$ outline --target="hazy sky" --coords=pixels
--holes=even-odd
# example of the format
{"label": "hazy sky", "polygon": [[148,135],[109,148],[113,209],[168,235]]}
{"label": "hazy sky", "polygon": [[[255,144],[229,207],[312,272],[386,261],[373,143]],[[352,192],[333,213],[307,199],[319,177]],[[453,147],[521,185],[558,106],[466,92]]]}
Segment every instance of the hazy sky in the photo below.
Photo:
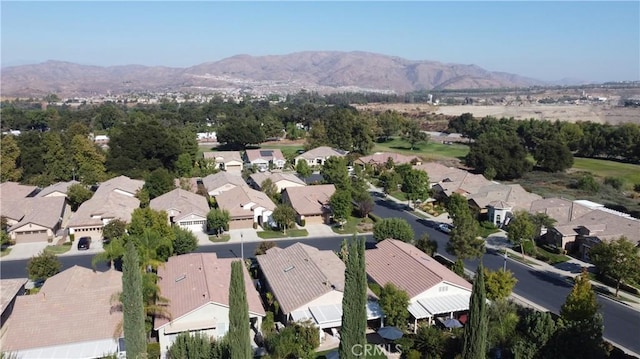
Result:
{"label": "hazy sky", "polygon": [[480,2],[433,2],[429,1],[393,2],[354,1],[350,2],[308,1],[285,2],[273,1],[249,2],[52,2],[18,2],[1,0],[1,54],[2,66],[41,62],[51,59],[94,65],[113,65],[134,64],[185,67],[239,54],[274,55],[310,50],[368,51],[412,59],[478,65],[488,70],[508,72],[544,80],[571,78],[592,81],[640,80],[640,1],[616,2]]}

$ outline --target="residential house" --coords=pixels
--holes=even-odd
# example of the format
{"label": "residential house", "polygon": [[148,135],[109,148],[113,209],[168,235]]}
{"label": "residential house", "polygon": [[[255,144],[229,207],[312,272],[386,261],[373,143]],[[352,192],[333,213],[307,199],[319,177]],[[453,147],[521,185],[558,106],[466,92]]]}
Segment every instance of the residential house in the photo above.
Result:
{"label": "residential house", "polygon": [[467,197],[470,207],[481,214],[486,214],[489,221],[498,226],[506,225],[514,212],[518,211],[528,211],[534,201],[542,199],[542,197],[536,194],[528,192],[518,184],[511,184],[507,185],[494,183],[477,189],[475,193],[468,194]]}
{"label": "residential house", "polygon": [[28,197],[33,197],[37,192],[38,188],[35,186],[22,185],[16,182],[4,182],[0,184],[0,197],[2,200],[0,204],[0,215],[7,220],[7,225],[11,226],[19,222],[24,215],[23,205],[24,199]]}
{"label": "residential house", "polygon": [[437,184],[447,182],[454,182],[461,181],[469,172],[456,168],[452,167],[448,167],[439,163],[435,162],[428,162],[418,165],[414,166],[414,169],[422,170],[426,172],[429,178],[430,188],[432,188]]}
{"label": "residential house", "polygon": [[412,245],[395,239],[387,239],[378,243],[375,249],[367,250],[365,254],[366,268],[368,278],[382,287],[388,283],[392,283],[400,289],[406,291],[410,299],[408,309],[413,321],[414,332],[419,320],[427,320],[430,324],[439,318],[451,318],[458,317],[463,323],[465,319],[464,312],[468,311],[472,287],[470,283]]}
{"label": "residential house", "polygon": [[248,187],[245,181],[240,174],[225,172],[218,172],[218,173],[209,175],[201,179],[204,186],[208,192],[210,196],[216,196],[226,191],[233,189],[237,187]]}
{"label": "residential house", "polygon": [[[229,331],[229,298],[231,267],[232,261],[240,259],[226,258],[218,258],[215,253],[192,253],[183,255],[170,257],[166,264],[158,268],[158,286],[163,297],[169,299],[166,308],[170,318],[156,317],[153,328],[158,331],[158,338],[163,358],[165,358],[168,349],[180,333],[194,333],[198,332],[214,338],[221,338]],[[245,287],[250,319],[249,325],[256,331],[260,331],[262,320],[265,314],[259,295],[245,266],[243,265]]]}
{"label": "residential house", "polygon": [[211,162],[214,167],[215,168],[229,172],[242,173],[244,163],[242,157],[239,151],[214,151],[212,152],[204,152],[203,155],[204,159]]}
{"label": "residential house", "polygon": [[195,233],[202,232],[206,232],[207,228],[207,216],[210,210],[207,199],[200,195],[178,188],[155,198],[150,201],[150,208],[159,211],[166,211],[169,223],[191,231]]}
{"label": "residential house", "polygon": [[68,188],[75,184],[79,184],[80,182],[73,180],[66,182],[59,182],[44,188],[35,196],[38,197],[42,197],[67,196]]}
{"label": "residential house", "polygon": [[250,149],[245,151],[246,162],[251,164],[263,171],[272,168],[281,169],[286,165],[286,160],[280,149]]}
{"label": "residential house", "polygon": [[486,179],[483,175],[468,173],[470,172],[463,171],[464,173],[455,172],[453,178],[446,178],[440,182],[435,183],[432,188],[433,197],[439,200],[445,200],[454,193],[457,193],[467,198],[471,194],[477,193],[481,188],[489,186],[497,183]]}
{"label": "residential house", "polygon": [[384,166],[390,158],[395,165],[407,164],[418,165],[422,162],[418,156],[408,156],[397,153],[391,152],[377,152],[371,155],[361,157],[355,161],[355,163],[363,166],[367,165],[378,166]]}
{"label": "residential house", "polygon": [[216,203],[220,209],[226,210],[230,213],[229,229],[243,229],[265,224],[274,225],[271,216],[276,207],[273,201],[266,195],[262,192],[252,189],[246,186],[239,186],[215,196]]}
{"label": "residential house", "polygon": [[294,160],[296,167],[299,161],[306,161],[308,165],[312,167],[317,166],[323,166],[326,160],[331,157],[344,157],[349,152],[337,149],[326,146],[321,146],[305,152],[297,156]]}
{"label": "residential house", "polygon": [[8,320],[13,310],[16,297],[25,293],[25,285],[29,280],[25,278],[19,278],[17,279],[0,279],[0,288],[3,288],[0,292],[0,343],[6,331],[7,326],[5,324]]}
{"label": "residential house", "polygon": [[[544,198],[532,202],[529,213],[534,214],[540,213],[545,214],[551,219],[555,220],[555,225],[564,225],[592,211],[594,209],[580,204],[575,201],[568,200],[563,198]],[[548,228],[541,228],[541,232],[536,235],[544,236],[547,232]],[[564,248],[569,239],[558,242],[562,243],[559,247]],[[571,233],[575,234],[576,233],[571,230]]]}
{"label": "residential house", "polygon": [[102,227],[110,221],[114,219],[119,219],[129,223],[131,216],[134,210],[139,207],[140,201],[135,197],[137,192],[143,187],[144,181],[131,179],[125,176],[120,176],[101,183],[91,199],[81,204],[77,211],[71,218],[68,225],[69,233],[73,234],[77,237],[88,236],[97,241],[102,238]]}
{"label": "residential house", "polygon": [[113,269],[103,272],[95,271],[83,267],[75,266],[48,278],[37,294],[18,296],[15,301],[13,311],[7,323],[6,333],[2,340],[2,351],[13,353],[19,358],[48,358],[53,359],[100,358],[106,355],[121,353],[122,334],[121,325],[124,317],[118,304],[113,302],[113,297],[122,291],[122,273]]}
{"label": "residential house", "polygon": [[271,172],[260,172],[252,174],[249,178],[249,182],[252,187],[258,190],[262,190],[262,184],[266,179],[270,179],[277,188],[278,192],[281,192],[285,189],[291,187],[299,187],[306,186],[306,183],[294,174],[293,173]]}
{"label": "residential house", "polygon": [[334,184],[326,184],[324,185],[317,185],[302,187],[288,187],[282,193],[282,202],[290,205],[297,212],[297,221],[299,225],[314,224],[329,224],[332,213],[329,204],[329,200],[336,190]]}
{"label": "residential house", "polygon": [[[321,341],[325,337],[325,331],[334,332],[341,327],[342,311],[342,302],[345,284],[344,279],[345,265],[332,250],[321,250],[301,243],[297,243],[283,249],[276,247],[267,250],[265,254],[256,256],[260,269],[265,291],[272,293],[274,300],[278,302],[283,321],[287,323],[308,320],[314,323],[320,330]],[[369,291],[369,299],[367,305],[368,320],[375,320],[381,318],[382,313],[374,294]]]}
{"label": "residential house", "polygon": [[18,222],[10,226],[8,232],[10,237],[16,244],[21,243],[43,242],[52,241],[59,229],[62,229],[62,223],[68,219],[71,213],[70,207],[65,197],[57,196],[52,197],[42,197],[26,198],[16,205],[14,211],[21,210],[23,215]]}

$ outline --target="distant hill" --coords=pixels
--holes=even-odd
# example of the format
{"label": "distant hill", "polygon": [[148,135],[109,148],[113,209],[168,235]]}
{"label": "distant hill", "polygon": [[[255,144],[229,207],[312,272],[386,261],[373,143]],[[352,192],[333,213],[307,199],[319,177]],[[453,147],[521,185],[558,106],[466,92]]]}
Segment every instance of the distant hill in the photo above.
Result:
{"label": "distant hill", "polygon": [[542,81],[513,74],[488,71],[475,65],[448,64],[432,61],[413,61],[397,57],[364,52],[331,52],[313,51],[277,56],[260,56],[238,55],[214,62],[200,64],[187,68],[155,67],[135,65],[105,67],[81,65],[67,62],[49,61],[40,64],[6,67],[1,70],[1,90],[4,97],[19,96],[23,97],[38,96],[54,93],[65,97],[141,91],[157,92],[163,91],[206,92],[211,91],[236,92],[240,90],[256,93],[293,93],[304,89],[324,93],[342,91],[370,91],[404,93],[417,90],[522,87],[548,84]]}

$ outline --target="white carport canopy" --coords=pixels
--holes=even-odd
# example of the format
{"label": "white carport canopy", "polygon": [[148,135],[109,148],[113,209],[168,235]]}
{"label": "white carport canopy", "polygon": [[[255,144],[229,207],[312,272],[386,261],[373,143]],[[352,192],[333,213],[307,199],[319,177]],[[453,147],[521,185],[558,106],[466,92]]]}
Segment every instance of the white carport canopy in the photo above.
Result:
{"label": "white carport canopy", "polygon": [[115,339],[104,339],[102,340],[91,341],[76,343],[72,343],[55,346],[37,348],[15,351],[16,358],[43,359],[73,359],[98,358],[113,354],[117,354],[121,351],[119,348],[119,341]]}
{"label": "white carport canopy", "polygon": [[[292,320],[296,321],[308,319],[316,323],[321,329],[339,327],[341,326],[342,312],[342,304],[328,304],[330,305],[315,306],[295,311],[291,313]],[[367,301],[367,319],[370,320],[382,317],[382,311],[376,301]]]}
{"label": "white carport canopy", "polygon": [[471,293],[460,293],[451,295],[426,298],[421,298],[410,304],[408,309],[412,316],[417,319],[429,318],[439,314],[451,313],[460,311],[469,310],[469,302]]}

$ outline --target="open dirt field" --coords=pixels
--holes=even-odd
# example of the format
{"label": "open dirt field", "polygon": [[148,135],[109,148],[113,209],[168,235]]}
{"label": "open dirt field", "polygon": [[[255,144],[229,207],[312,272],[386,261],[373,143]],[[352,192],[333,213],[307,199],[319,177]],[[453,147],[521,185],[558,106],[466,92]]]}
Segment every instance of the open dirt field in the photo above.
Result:
{"label": "open dirt field", "polygon": [[422,112],[440,114],[451,116],[458,116],[464,113],[471,113],[478,118],[491,116],[499,118],[503,117],[519,119],[526,119],[533,118],[537,119],[569,121],[571,122],[586,121],[615,124],[630,122],[640,124],[640,109],[638,108],[612,106],[604,104],[587,104],[581,105],[557,104],[536,104],[516,106],[492,105],[465,105],[443,106],[431,106],[427,104],[403,104],[372,104],[356,106],[359,110],[385,111],[389,109],[404,113],[418,113]]}

